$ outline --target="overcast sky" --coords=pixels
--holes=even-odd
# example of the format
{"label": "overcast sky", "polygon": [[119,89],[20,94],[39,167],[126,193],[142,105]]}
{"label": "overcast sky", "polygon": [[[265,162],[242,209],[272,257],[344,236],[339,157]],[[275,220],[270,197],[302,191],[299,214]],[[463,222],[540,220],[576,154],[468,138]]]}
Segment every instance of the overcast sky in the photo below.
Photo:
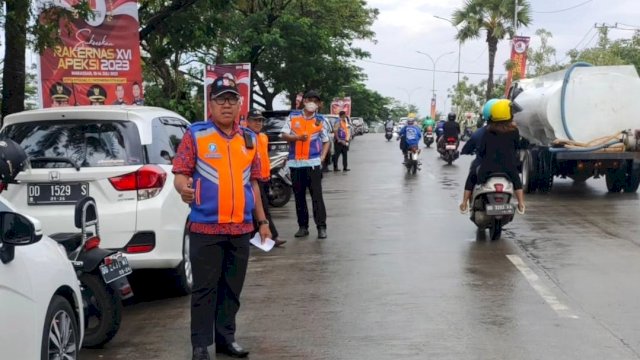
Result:
{"label": "overcast sky", "polygon": [[[463,5],[463,0],[368,0],[368,5],[379,9],[380,14],[373,27],[377,42],[359,42],[359,46],[371,53],[370,61],[420,68],[433,69],[430,59],[416,52],[421,50],[435,58],[448,52],[453,53],[443,56],[437,63],[436,70],[457,71],[458,45],[454,38],[455,29],[449,22],[433,17],[438,16],[450,18],[454,10]],[[610,25],[617,23],[640,28],[640,0],[592,0],[583,5],[567,11],[549,13],[584,3],[589,0],[531,0],[533,22],[528,28],[520,29],[519,35],[532,35],[532,45],[536,46],[538,42],[534,35],[536,29],[544,28],[554,34],[550,44],[557,49],[557,62],[565,61],[566,52],[579,44],[577,50],[596,43],[594,24],[606,23]],[[421,115],[427,114],[431,96],[432,72],[399,68],[362,61],[356,61],[368,76],[367,85],[385,96],[391,96],[407,103],[411,94],[411,102],[419,106]],[[487,73],[488,59],[486,42],[478,38],[463,44],[461,54],[461,72]],[[446,103],[445,111],[449,111],[450,103],[446,97],[448,88],[456,84],[457,74],[436,73],[436,89],[438,110],[442,110]],[[496,61],[495,73],[505,73],[503,63],[508,59],[510,48],[509,41],[505,40],[500,43]],[[631,37],[632,31],[611,29],[610,34],[611,38]],[[487,75],[468,75],[472,81],[477,82]]]}

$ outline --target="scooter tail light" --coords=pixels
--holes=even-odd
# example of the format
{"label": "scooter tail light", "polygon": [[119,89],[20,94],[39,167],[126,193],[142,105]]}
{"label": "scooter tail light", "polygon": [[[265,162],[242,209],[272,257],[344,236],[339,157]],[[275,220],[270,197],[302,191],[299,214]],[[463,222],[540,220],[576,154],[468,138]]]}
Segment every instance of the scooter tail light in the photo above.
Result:
{"label": "scooter tail light", "polygon": [[504,184],[494,184],[494,187],[497,193],[498,191],[499,193],[503,192],[504,188]]}
{"label": "scooter tail light", "polygon": [[85,242],[84,247],[85,251],[88,251],[93,249],[99,247],[101,239],[97,236],[94,236],[90,238]]}

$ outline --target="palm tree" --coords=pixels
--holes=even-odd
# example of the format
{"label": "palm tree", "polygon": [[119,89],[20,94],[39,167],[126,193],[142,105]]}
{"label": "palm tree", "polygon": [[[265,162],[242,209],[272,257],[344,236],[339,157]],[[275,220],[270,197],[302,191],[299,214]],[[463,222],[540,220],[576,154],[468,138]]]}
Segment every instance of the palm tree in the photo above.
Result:
{"label": "palm tree", "polygon": [[[494,66],[498,43],[508,35],[514,36],[514,17],[516,0],[466,0],[464,6],[453,13],[453,23],[459,29],[455,39],[461,42],[481,37],[482,30],[486,32],[486,41],[488,45],[489,61],[489,73],[487,83],[486,95],[487,101],[491,96],[494,84],[493,79]],[[530,5],[528,0],[518,0],[517,27],[527,26],[531,23]]]}

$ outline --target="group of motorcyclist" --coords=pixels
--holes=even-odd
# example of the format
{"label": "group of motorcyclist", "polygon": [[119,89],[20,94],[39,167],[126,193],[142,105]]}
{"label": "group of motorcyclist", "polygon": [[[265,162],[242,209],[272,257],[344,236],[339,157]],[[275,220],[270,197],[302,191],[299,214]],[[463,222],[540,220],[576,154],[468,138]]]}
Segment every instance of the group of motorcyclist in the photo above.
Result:
{"label": "group of motorcyclist", "polygon": [[[518,203],[517,210],[520,214],[524,214],[525,210],[524,195],[518,169],[517,151],[519,146],[519,132],[513,121],[514,109],[515,105],[507,99],[491,99],[483,106],[476,130],[465,144],[461,151],[461,155],[477,155],[471,164],[465,186],[462,203],[460,205],[460,211],[465,214],[469,208],[472,191],[476,184],[484,182],[491,173],[503,173],[507,175],[513,184]],[[419,146],[423,131],[431,131],[435,128],[438,152],[442,153],[448,139],[454,138],[458,147],[461,131],[460,126],[456,119],[456,114],[452,112],[447,115],[447,121],[441,120],[437,122],[428,115],[422,122],[420,126],[416,125],[416,117],[410,117],[405,125],[399,131],[397,140],[399,140],[405,163],[407,162],[408,152],[411,148]],[[394,125],[393,121],[390,117],[385,124],[385,130],[390,131]]]}

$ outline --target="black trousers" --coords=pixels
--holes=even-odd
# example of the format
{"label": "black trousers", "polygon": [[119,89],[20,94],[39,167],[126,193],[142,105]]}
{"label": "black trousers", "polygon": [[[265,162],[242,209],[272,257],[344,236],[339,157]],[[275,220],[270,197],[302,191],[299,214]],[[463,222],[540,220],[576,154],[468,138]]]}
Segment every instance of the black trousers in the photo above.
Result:
{"label": "black trousers", "polygon": [[326,211],[322,193],[322,171],[320,166],[311,167],[291,168],[294,196],[295,198],[297,219],[299,227],[308,228],[309,222],[309,216],[306,198],[306,191],[309,190],[312,200],[312,205],[315,224],[319,228],[326,228]]}
{"label": "black trousers", "polygon": [[348,153],[349,147],[340,143],[336,142],[334,144],[335,148],[335,152],[333,156],[333,165],[334,169],[337,169],[338,165],[338,160],[341,155],[342,155],[342,160],[343,170],[348,168],[348,159],[347,155]]}
{"label": "black trousers", "polygon": [[235,342],[236,316],[240,306],[239,299],[245,278],[250,251],[249,246],[250,234],[234,236],[228,235],[210,235],[194,233],[190,233],[190,256],[193,274],[193,287],[191,299],[191,338],[192,346],[205,347],[214,344],[214,328],[215,330],[215,342],[219,344]]}
{"label": "black trousers", "polygon": [[[269,222],[269,226],[271,234],[273,239],[278,239],[279,234],[271,216],[269,204],[268,199],[269,185],[269,181],[260,181],[261,198],[262,200],[263,208],[266,218]],[[254,214],[254,224],[256,227],[256,233],[258,228],[257,223],[257,219]]]}

